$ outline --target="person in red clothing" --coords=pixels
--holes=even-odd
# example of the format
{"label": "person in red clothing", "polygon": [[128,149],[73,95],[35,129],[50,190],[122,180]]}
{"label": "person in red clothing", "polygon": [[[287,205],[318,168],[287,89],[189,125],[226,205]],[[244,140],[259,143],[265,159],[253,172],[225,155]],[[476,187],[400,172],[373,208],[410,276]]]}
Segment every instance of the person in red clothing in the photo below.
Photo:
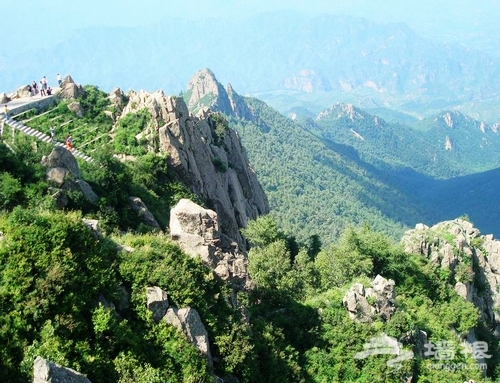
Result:
{"label": "person in red clothing", "polygon": [[66,138],[66,146],[68,150],[72,151],[73,148],[72,143],[72,139],[70,135],[69,134]]}

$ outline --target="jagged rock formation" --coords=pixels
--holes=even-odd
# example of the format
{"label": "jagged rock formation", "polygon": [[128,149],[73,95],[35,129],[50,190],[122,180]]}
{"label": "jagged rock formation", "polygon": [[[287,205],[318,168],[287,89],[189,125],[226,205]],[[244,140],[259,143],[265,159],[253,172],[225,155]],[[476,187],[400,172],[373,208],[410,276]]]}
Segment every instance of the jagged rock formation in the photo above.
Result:
{"label": "jagged rock formation", "polygon": [[60,366],[39,356],[34,360],[34,376],[33,383],[92,383],[85,376],[71,369]]}
{"label": "jagged rock formation", "polygon": [[209,69],[203,69],[193,75],[188,84],[184,97],[187,101],[188,108],[195,114],[206,107],[214,111],[218,111],[226,115],[244,118],[250,118],[251,112],[238,94],[234,90],[230,84],[224,88],[217,80],[213,72]]}
{"label": "jagged rock formation", "polygon": [[355,283],[346,294],[343,299],[343,304],[349,313],[351,319],[363,322],[371,322],[375,317],[379,317],[385,321],[389,320],[394,313],[395,309],[395,284],[393,280],[387,280],[378,274],[371,284],[372,287],[365,289],[361,283]]}
{"label": "jagged rock formation", "polygon": [[58,95],[61,99],[75,99],[86,94],[82,86],[75,83],[71,76],[66,76],[62,81],[60,85],[61,89]]}
{"label": "jagged rock formation", "polygon": [[[1,101],[6,103],[12,100],[15,100],[20,98],[29,97],[31,96],[30,91],[30,86],[28,85],[24,85],[16,90],[16,91],[12,93],[7,97],[7,94],[6,96],[7,100],[5,101]],[[4,98],[2,97],[0,95],[0,98]]]}
{"label": "jagged rock formation", "polygon": [[239,251],[238,245],[228,237],[219,232],[219,220],[217,215],[214,211],[205,209],[189,200],[183,199],[171,210],[170,221],[170,233],[172,237],[186,253],[192,256],[200,256],[207,265],[214,269],[215,272],[222,280],[230,282],[233,288],[240,289],[247,289],[250,285],[247,268],[247,258],[245,253]]}
{"label": "jagged rock formation", "polygon": [[0,93],[0,104],[4,104],[10,102],[11,100],[6,93]]}
{"label": "jagged rock formation", "polygon": [[[413,229],[406,232],[402,240],[406,252],[420,254],[430,259],[434,265],[449,270],[455,283],[454,287],[456,292],[466,300],[473,303],[479,310],[482,318],[494,331],[495,335],[500,335],[500,317],[498,313],[500,306],[500,241],[495,240],[492,235],[481,235],[478,229],[474,227],[472,223],[462,219],[442,222],[430,227],[420,223]],[[469,337],[474,335],[469,333]]]}
{"label": "jagged rock formation", "polygon": [[56,146],[49,155],[42,158],[42,164],[48,168],[47,173],[47,178],[54,186],[55,191],[54,196],[56,199],[58,206],[63,207],[67,205],[68,201],[65,192],[69,190],[74,190],[81,191],[88,200],[93,203],[97,202],[98,197],[87,182],[81,179],[79,168],[75,157],[66,149],[60,146]]}
{"label": "jagged rock formation", "polygon": [[107,110],[106,109],[105,114],[109,116],[115,123],[117,118],[120,114],[121,114],[126,104],[126,102],[127,98],[123,92],[120,88],[115,88],[109,93],[108,97],[112,106],[116,109],[116,116],[114,112]]}
{"label": "jagged rock formation", "polygon": [[221,127],[214,122],[213,114],[205,110],[197,117],[190,114],[182,98],[164,95],[161,91],[150,94],[141,91],[128,93],[129,101],[121,116],[146,109],[152,114],[152,121],[143,131],[142,136],[148,138],[150,149],[170,154],[167,161],[175,169],[178,175],[207,206],[215,211],[219,218],[221,232],[243,245],[243,240],[238,229],[246,226],[248,220],[269,212],[268,200],[253,170],[249,165],[247,156],[236,133],[227,127]]}

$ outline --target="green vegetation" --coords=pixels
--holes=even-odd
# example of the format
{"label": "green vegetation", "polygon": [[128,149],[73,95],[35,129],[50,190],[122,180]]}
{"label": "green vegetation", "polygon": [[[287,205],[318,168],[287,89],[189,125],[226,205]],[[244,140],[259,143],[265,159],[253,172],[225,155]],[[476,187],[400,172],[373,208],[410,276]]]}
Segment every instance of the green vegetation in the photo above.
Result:
{"label": "green vegetation", "polygon": [[324,244],[334,243],[347,227],[368,224],[376,230],[384,232],[396,239],[400,237],[406,228],[416,222],[426,222],[425,209],[414,203],[414,199],[389,183],[386,176],[373,171],[373,169],[359,161],[351,151],[323,140],[310,133],[297,124],[273,110],[257,99],[245,98],[255,117],[252,121],[237,119],[230,120],[230,126],[238,132],[247,151],[250,162],[256,170],[259,179],[269,199],[272,213],[279,225],[288,233],[303,241],[316,233]]}
{"label": "green vegetation", "polygon": [[[0,143],[0,356],[0,381],[31,382],[36,355],[84,373],[93,382],[147,383],[166,382],[213,382],[213,376],[236,377],[241,383],[266,382],[402,382],[413,376],[413,382],[459,382],[470,379],[486,382],[500,381],[498,340],[476,308],[455,293],[452,274],[419,255],[405,253],[391,237],[362,223],[373,219],[380,226],[398,231],[403,227],[369,206],[386,204],[395,210],[404,197],[365,173],[365,169],[349,161],[347,155],[334,154],[311,134],[305,142],[302,130],[255,100],[250,103],[255,112],[260,111],[261,124],[232,120],[238,130],[245,133],[247,141],[269,150],[267,158],[255,157],[267,189],[283,199],[279,216],[267,215],[249,223],[242,233],[250,244],[248,267],[253,287],[236,292],[199,259],[186,255],[167,234],[170,208],[182,197],[203,203],[176,178],[165,157],[154,152],[154,135],[146,135],[153,117],[146,111],[128,115],[116,124],[103,112],[112,110],[104,94],[94,87],[88,87],[81,103],[92,112],[78,119],[64,102],[40,115],[33,112],[25,118],[42,130],[56,121],[69,121],[92,152],[93,163],[79,163],[82,178],[89,183],[100,199],[92,204],[78,191],[67,192],[68,204],[63,208],[57,207],[41,161],[53,148],[22,135],[4,137],[10,146]],[[208,332],[214,363],[213,368],[180,330],[164,321],[156,323],[146,305],[146,287],[157,286],[167,292],[171,306],[196,308]],[[396,282],[395,312],[390,318],[376,313],[365,322],[352,320],[341,301],[355,281],[368,288],[377,274]],[[475,365],[471,356],[460,353],[461,342],[473,328],[479,341],[487,342],[489,355],[487,377],[482,379],[480,371],[435,369],[433,358],[425,358],[422,344],[415,346],[425,331],[427,343],[449,342],[453,355],[446,363]],[[404,350],[416,353],[397,370],[386,363],[396,356],[386,354],[355,358],[368,342],[384,333],[400,341]],[[156,231],[143,224],[128,202],[131,196],[141,197],[165,231]],[[457,266],[454,277],[464,282],[482,283],[478,262],[471,258]],[[222,137],[228,126],[223,117],[214,117],[216,135]],[[100,235],[87,226],[84,219],[99,219]],[[361,183],[352,183],[344,173],[328,171],[332,166],[347,171]],[[305,219],[314,205],[327,211],[316,210],[314,225]],[[380,191],[379,195],[364,194],[360,185]],[[109,145],[90,140],[101,133]],[[116,154],[133,155],[133,160],[119,161]],[[317,168],[309,166],[304,159],[311,155]],[[369,297],[368,303],[376,305],[376,298]],[[288,130],[274,128],[282,123]],[[336,184],[335,194],[327,190]],[[326,226],[323,232],[314,230],[320,226]],[[61,122],[60,131],[69,128]],[[136,137],[147,136],[148,142]]]}

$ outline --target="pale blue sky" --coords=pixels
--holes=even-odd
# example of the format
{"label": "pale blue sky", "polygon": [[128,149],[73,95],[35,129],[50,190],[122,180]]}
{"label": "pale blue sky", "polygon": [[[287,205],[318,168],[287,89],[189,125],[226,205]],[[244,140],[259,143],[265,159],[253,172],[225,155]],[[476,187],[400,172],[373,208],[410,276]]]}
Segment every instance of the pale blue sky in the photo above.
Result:
{"label": "pale blue sky", "polygon": [[456,41],[468,47],[484,50],[490,54],[500,56],[500,0],[302,0],[106,0],[0,0],[0,15],[3,34],[0,56],[0,69],[2,55],[39,47],[65,39],[79,29],[94,26],[137,26],[150,24],[174,18],[205,18],[209,17],[242,18],[255,14],[283,9],[294,10],[306,16],[312,16],[323,13],[341,14],[362,17],[383,23],[404,22],[422,36],[443,41]]}
{"label": "pale blue sky", "polygon": [[442,22],[451,26],[475,18],[478,28],[483,28],[500,18],[500,0],[349,0],[181,0],[177,1],[163,0],[23,0],[18,2],[10,0],[0,0],[0,8],[2,12],[2,24],[15,25],[20,28],[28,22],[34,23],[32,31],[61,27],[68,28],[82,27],[94,25],[143,25],[171,17],[187,18],[222,17],[245,17],[252,14],[281,9],[293,9],[309,15],[324,13],[340,13],[371,18],[388,22],[406,21],[412,23],[417,27],[424,21]]}

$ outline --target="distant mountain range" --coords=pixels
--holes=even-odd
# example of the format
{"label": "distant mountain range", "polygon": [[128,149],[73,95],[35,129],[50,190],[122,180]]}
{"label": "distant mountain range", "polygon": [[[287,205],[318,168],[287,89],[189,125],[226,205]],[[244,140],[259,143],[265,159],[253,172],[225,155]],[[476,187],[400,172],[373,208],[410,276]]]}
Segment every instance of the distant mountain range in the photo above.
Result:
{"label": "distant mountain range", "polygon": [[230,82],[242,94],[253,94],[284,113],[299,106],[316,114],[336,102],[349,102],[364,108],[387,108],[420,116],[446,109],[460,108],[461,112],[492,123],[497,122],[500,81],[500,60],[455,44],[440,44],[421,38],[403,24],[377,24],[364,19],[325,15],[313,18],[289,12],[260,14],[242,21],[200,20],[176,20],[140,28],[95,28],[83,30],[72,36],[63,37],[52,45],[48,42],[39,48],[17,54],[9,52],[0,52],[0,91],[8,91],[45,75],[54,80],[56,73],[70,74],[89,83],[96,83],[108,91],[115,87],[154,90],[158,87],[173,95],[182,90],[190,76],[200,68],[209,67],[225,82]]}
{"label": "distant mountain range", "polygon": [[184,95],[191,110],[198,110],[202,104],[214,110],[219,110],[231,119],[231,126],[239,133],[260,181],[269,198],[272,213],[277,217],[281,226],[302,239],[318,233],[325,242],[332,242],[346,227],[365,223],[396,238],[407,228],[421,222],[428,224],[465,215],[469,217],[481,231],[499,236],[500,200],[497,191],[500,186],[499,152],[500,142],[496,126],[490,126],[456,112],[445,112],[422,121],[418,130],[402,124],[389,123],[381,118],[347,104],[337,104],[319,114],[316,118],[295,121],[285,117],[258,99],[238,96],[229,85],[225,89],[208,69],[194,75]]}

